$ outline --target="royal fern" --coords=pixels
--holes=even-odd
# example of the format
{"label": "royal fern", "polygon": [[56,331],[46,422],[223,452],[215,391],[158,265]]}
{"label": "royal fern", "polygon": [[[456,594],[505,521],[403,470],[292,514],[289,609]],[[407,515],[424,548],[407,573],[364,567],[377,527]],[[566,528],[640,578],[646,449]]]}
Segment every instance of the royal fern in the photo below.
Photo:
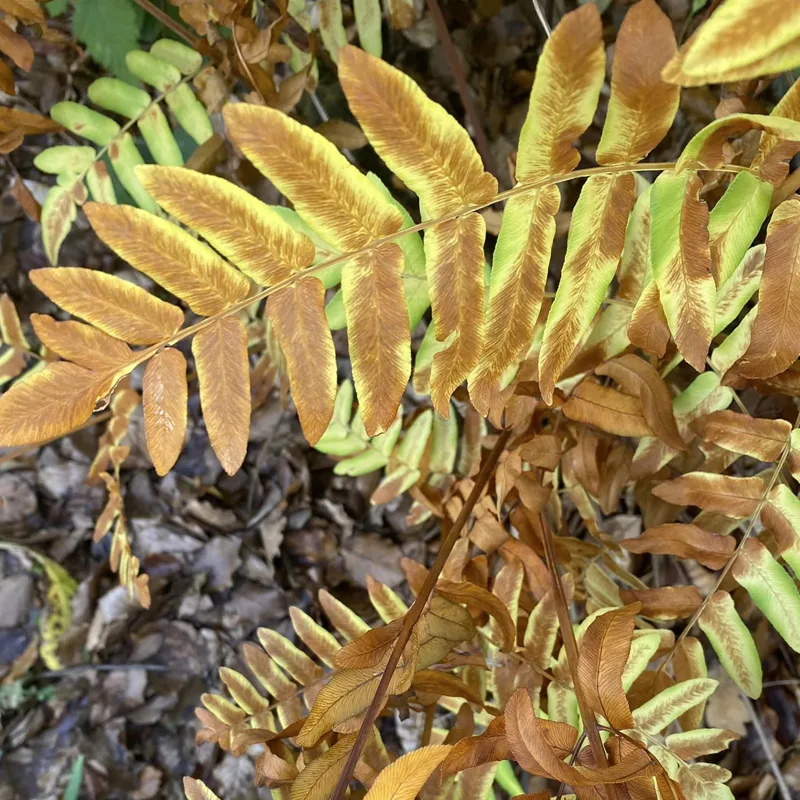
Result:
{"label": "royal fern", "polygon": [[127,120],[123,127],[109,117],[72,101],[62,101],[51,107],[51,117],[69,131],[90,141],[101,148],[99,152],[87,145],[77,147],[60,145],[45,149],[35,158],[35,165],[44,172],[58,175],[57,185],[50,190],[42,208],[42,233],[45,250],[52,265],[57,265],[60,247],[77,215],[77,209],[87,198],[85,183],[94,201],[115,205],[117,198],[112,177],[102,156],[106,155],[119,182],[137,205],[153,213],[158,213],[158,207],[139,182],[134,169],[145,162],[129,130],[135,124],[152,159],[158,164],[183,166],[184,156],[160,104],[164,100],[182,129],[201,147],[215,135],[208,114],[186,82],[203,66],[201,56],[181,43],[165,39],[154,42],[149,53],[135,49],[125,55],[129,72],[159,93],[155,99],[141,89],[115,78],[99,78],[89,86],[88,95],[92,103]]}
{"label": "royal fern", "polygon": [[[267,206],[231,182],[172,164],[138,165],[133,176],[167,215],[97,201],[83,207],[97,235],[176,300],[165,300],[115,276],[76,267],[33,270],[32,282],[58,306],[84,322],[34,318],[34,329],[47,350],[63,358],[32,370],[0,398],[0,442],[21,446],[69,433],[110,399],[112,415],[96,468],[111,492],[98,533],[114,524],[115,562],[125,583],[146,602],[147,584],[126,534],[119,485],[124,429],[134,403],[120,383],[144,364],[143,411],[149,452],[159,475],[171,470],[184,444],[189,340],[208,437],[224,469],[232,475],[246,458],[251,403],[251,331],[263,299],[267,348],[276,339],[305,437],[336,459],[339,474],[388,468],[373,499],[380,503],[410,489],[419,505],[413,520],[435,512],[447,533],[432,566],[405,562],[413,604],[373,581],[368,588],[383,626],[372,628],[325,592],[319,602],[345,643],[299,610],[292,613],[298,644],[261,630],[262,648],[246,645],[244,659],[268,699],[238,670],[220,673],[232,697],[206,696],[201,737],[238,752],[259,745],[258,778],[296,799],[340,800],[354,777],[373,799],[484,794],[499,760],[573,788],[579,797],[613,796],[616,783],[635,798],[729,798],[726,769],[694,760],[726,749],[731,733],[702,728],[705,703],[714,690],[695,623],[738,688],[753,698],[761,694],[762,674],[744,594],[793,650],[800,652],[800,593],[790,569],[800,568],[800,505],[790,481],[800,478],[798,421],[754,418],[736,391],[800,396],[797,279],[800,261],[800,200],[784,195],[788,163],[800,149],[800,81],[768,115],[725,114],[692,136],[675,162],[644,162],[673,124],[682,84],[710,77],[697,67],[722,34],[774,0],[727,0],[680,52],[668,20],[653,0],[641,0],[629,10],[616,43],[607,112],[594,166],[582,169],[575,143],[592,124],[605,74],[603,31],[596,4],[588,3],[563,17],[541,54],[519,145],[513,189],[500,193],[464,129],[399,70],[349,44],[338,51],[339,78],[351,109],[380,158],[420,200],[417,225],[374,177],[365,175],[325,138],[273,108],[230,101],[222,113],[231,142],[293,203],[293,211]],[[376,724],[389,709],[429,711],[435,703],[458,715],[450,733],[428,729],[418,750],[390,763]],[[721,50],[710,74],[750,77],[794,57],[795,21],[769,43],[755,24],[743,48]],[[698,584],[650,586],[623,565],[626,551],[634,556],[666,555],[689,560]],[[583,178],[556,292],[546,292],[562,182]],[[624,496],[636,499],[645,533],[619,542],[604,526]],[[431,400],[404,423],[402,404],[412,372],[411,335],[431,303],[431,319],[415,359],[412,386]],[[484,208],[508,200],[489,270],[486,266]],[[345,326],[358,412],[349,381],[340,384],[331,329]],[[750,164],[731,163],[728,140],[753,130],[761,138]],[[5,303],[3,337],[17,363],[31,348]],[[200,782],[188,780],[187,797],[213,797]],[[270,352],[254,371],[263,379],[277,363]],[[753,470],[730,469],[741,456],[765,463]],[[568,607],[575,600],[587,613],[575,628]],[[565,535],[578,517],[587,538]],[[326,291],[340,283],[342,293],[325,308]],[[501,432],[483,437],[483,415]],[[634,173],[658,173],[652,185]],[[460,439],[455,407],[465,414]]]}

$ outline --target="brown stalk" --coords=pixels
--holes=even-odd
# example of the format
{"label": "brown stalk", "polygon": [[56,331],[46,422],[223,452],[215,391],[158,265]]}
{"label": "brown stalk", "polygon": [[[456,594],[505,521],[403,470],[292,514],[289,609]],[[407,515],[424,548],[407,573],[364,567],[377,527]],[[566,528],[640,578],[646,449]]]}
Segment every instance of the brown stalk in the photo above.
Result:
{"label": "brown stalk", "polygon": [[427,0],[427,4],[434,22],[443,51],[451,72],[456,82],[458,92],[467,117],[473,129],[476,146],[486,169],[497,177],[496,167],[482,121],[481,116],[468,86],[460,58],[448,30],[447,25],[437,0]]}
{"label": "brown stalk", "polygon": [[156,6],[149,0],[133,0],[149,14],[158,20],[168,29],[183,39],[194,49],[208,56],[213,58],[212,49],[208,46],[204,40],[194,35],[183,26],[171,17],[164,11]]}
{"label": "brown stalk", "polygon": [[486,485],[493,474],[498,461],[511,435],[511,429],[501,432],[490,454],[475,480],[474,486],[446,537],[436,558],[427,575],[413,604],[404,617],[401,629],[373,698],[366,712],[352,749],[330,800],[342,800],[373,725],[379,714],[397,665],[432,592],[449,556]]}
{"label": "brown stalk", "polygon": [[[546,560],[552,581],[555,595],[557,616],[579,709],[584,728],[587,735],[596,764],[598,768],[607,768],[609,764],[594,714],[587,704],[578,676],[578,651],[566,598],[557,568],[552,532],[545,513],[541,511],[540,516]],[[608,800],[614,800],[617,796],[615,788],[610,784],[606,786]]]}

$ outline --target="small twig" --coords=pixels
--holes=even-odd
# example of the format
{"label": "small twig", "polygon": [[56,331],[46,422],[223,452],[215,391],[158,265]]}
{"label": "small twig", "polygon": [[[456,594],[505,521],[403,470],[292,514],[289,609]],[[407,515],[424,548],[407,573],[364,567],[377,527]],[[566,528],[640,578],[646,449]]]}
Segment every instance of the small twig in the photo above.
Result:
{"label": "small twig", "polygon": [[163,665],[146,663],[140,664],[127,664],[86,664],[76,665],[58,670],[48,671],[37,674],[32,674],[28,677],[33,680],[47,678],[59,678],[86,672],[105,672],[126,671],[143,670],[153,672],[165,672],[173,669]]}
{"label": "small twig", "polygon": [[250,84],[261,100],[264,105],[268,104],[260,88],[253,77],[252,73],[248,64],[244,58],[239,44],[236,29],[236,22],[234,22],[231,32],[232,38],[234,45],[235,51],[241,67],[245,73]]}
{"label": "small twig", "polygon": [[423,730],[420,743],[420,747],[424,747],[430,744],[436,707],[435,704],[431,704],[425,707],[425,717]]}
{"label": "small twig", "polygon": [[149,0],[133,0],[143,9],[152,16],[158,20],[168,29],[183,39],[194,49],[212,58],[211,49],[204,40],[194,35],[170,16],[164,11],[156,6]]}
{"label": "small twig", "polygon": [[457,88],[467,117],[472,125],[476,146],[484,164],[485,169],[497,177],[497,172],[489,142],[484,129],[480,113],[470,91],[458,53],[454,45],[441,9],[437,0],[427,0],[427,4],[434,22],[445,56],[456,83]]}
{"label": "small twig", "polygon": [[552,31],[551,27],[546,18],[540,4],[539,0],[532,0],[532,3],[537,16],[547,37],[550,38]]}
{"label": "small twig", "polygon": [[[547,565],[552,581],[559,626],[573,683],[574,690],[584,728],[588,737],[597,768],[606,768],[609,764],[601,738],[594,712],[588,706],[578,678],[578,650],[567,603],[557,566],[552,532],[545,513],[540,512],[540,521]],[[607,797],[612,800],[617,797],[616,789],[610,783],[607,787]]]}
{"label": "small twig", "polygon": [[750,715],[751,721],[758,737],[766,759],[769,765],[771,771],[775,779],[778,793],[783,800],[792,800],[792,794],[786,782],[781,770],[780,766],[776,760],[762,723],[758,712],[751,700],[744,693],[740,693],[741,699],[747,708]]}
{"label": "small twig", "polygon": [[498,461],[512,433],[511,429],[501,432],[490,454],[480,471],[471,491],[446,537],[437,556],[426,577],[413,604],[404,617],[401,629],[372,700],[366,711],[351,751],[330,800],[342,800],[349,784],[355,768],[372,727],[379,714],[395,671],[416,624],[420,618],[442,570],[449,556],[486,485],[493,474]]}

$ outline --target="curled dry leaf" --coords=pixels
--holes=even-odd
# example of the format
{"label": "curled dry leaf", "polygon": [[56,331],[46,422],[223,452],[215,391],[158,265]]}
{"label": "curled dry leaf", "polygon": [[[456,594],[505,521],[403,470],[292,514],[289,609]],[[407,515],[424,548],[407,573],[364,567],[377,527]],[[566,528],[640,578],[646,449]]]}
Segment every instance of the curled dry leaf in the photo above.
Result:
{"label": "curled dry leaf", "polygon": [[612,727],[618,730],[631,728],[633,724],[630,708],[622,683],[622,675],[629,656],[634,626],[634,616],[641,611],[641,603],[634,603],[623,608],[610,611],[597,618],[589,627],[584,636],[580,647],[577,672],[579,682],[586,701],[592,710],[606,718]]}
{"label": "curled dry leaf", "polygon": [[641,403],[639,399],[611,388],[602,386],[593,379],[584,379],[572,393],[562,410],[569,419],[579,422],[590,424],[606,432],[622,436],[642,437],[654,435],[645,419]]}
{"label": "curled dry leaf", "polygon": [[715,412],[693,423],[692,428],[703,439],[733,452],[751,456],[763,461],[772,462],[778,459],[792,428],[791,423],[785,420],[758,419],[745,414],[726,410]]}
{"label": "curled dry leaf", "polygon": [[501,649],[505,652],[510,652],[514,647],[516,640],[516,626],[507,608],[496,595],[472,583],[462,582],[458,583],[446,580],[440,580],[436,586],[436,592],[454,603],[463,603],[470,608],[489,614],[496,622],[502,634],[502,640]]}
{"label": "curled dry leaf", "polygon": [[626,354],[605,363],[595,369],[596,374],[609,376],[629,394],[638,395],[641,401],[643,414],[647,423],[654,434],[672,448],[684,451],[688,450],[678,430],[673,411],[671,393],[656,369],[644,360],[633,354]]}
{"label": "curled dry leaf", "polygon": [[671,586],[654,589],[621,589],[620,593],[624,603],[633,603],[637,601],[641,604],[641,614],[647,617],[660,620],[674,620],[688,617],[698,609],[703,600],[695,586]]}
{"label": "curled dry leaf", "polygon": [[661,483],[652,490],[654,495],[672,504],[696,506],[706,511],[714,512],[737,518],[748,517],[755,513],[765,488],[764,480],[757,477],[734,477],[710,473],[692,472],[673,480]]}
{"label": "curled dry leaf", "polygon": [[505,715],[493,719],[482,734],[461,739],[451,750],[440,766],[440,772],[443,778],[461,772],[466,769],[497,761],[505,760],[509,757],[510,751],[505,731]]}
{"label": "curled dry leaf", "polygon": [[675,523],[669,523],[645,530],[641,536],[634,539],[625,539],[620,542],[621,546],[630,552],[674,555],[683,558],[692,558],[711,569],[722,569],[734,551],[736,544],[735,538],[708,532],[695,525]]}

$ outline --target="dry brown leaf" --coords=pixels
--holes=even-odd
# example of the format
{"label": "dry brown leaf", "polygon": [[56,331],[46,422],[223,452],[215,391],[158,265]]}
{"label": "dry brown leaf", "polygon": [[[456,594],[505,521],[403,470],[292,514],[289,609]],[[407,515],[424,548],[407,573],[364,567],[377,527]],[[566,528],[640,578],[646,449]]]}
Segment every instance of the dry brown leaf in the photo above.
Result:
{"label": "dry brown leaf", "polygon": [[648,529],[638,538],[621,540],[620,544],[630,552],[674,555],[683,558],[692,558],[710,569],[720,569],[724,567],[736,547],[736,542],[733,537],[712,533],[692,524],[669,523]]}
{"label": "dry brown leaf", "polygon": [[590,378],[584,380],[574,391],[562,409],[568,418],[577,422],[590,424],[606,432],[622,436],[640,437],[654,435],[644,416],[641,401],[637,398],[608,387],[602,386],[594,380]]}
{"label": "dry brown leaf", "polygon": [[577,675],[586,701],[593,711],[605,717],[613,728],[622,730],[634,727],[631,712],[622,683],[622,675],[629,656],[634,627],[634,618],[642,608],[640,603],[633,604],[603,614],[591,624],[585,634],[580,647]]}
{"label": "dry brown leaf", "polygon": [[702,598],[695,586],[670,586],[654,589],[621,589],[620,592],[623,602],[628,603],[641,602],[641,615],[654,619],[663,620],[681,619],[691,616],[700,606]]}
{"label": "dry brown leaf", "polygon": [[706,511],[717,512],[731,517],[740,518],[748,517],[755,512],[765,487],[764,481],[757,477],[736,477],[700,472],[690,472],[676,479],[658,484],[652,491],[654,495],[672,504],[682,506],[696,506]]}

